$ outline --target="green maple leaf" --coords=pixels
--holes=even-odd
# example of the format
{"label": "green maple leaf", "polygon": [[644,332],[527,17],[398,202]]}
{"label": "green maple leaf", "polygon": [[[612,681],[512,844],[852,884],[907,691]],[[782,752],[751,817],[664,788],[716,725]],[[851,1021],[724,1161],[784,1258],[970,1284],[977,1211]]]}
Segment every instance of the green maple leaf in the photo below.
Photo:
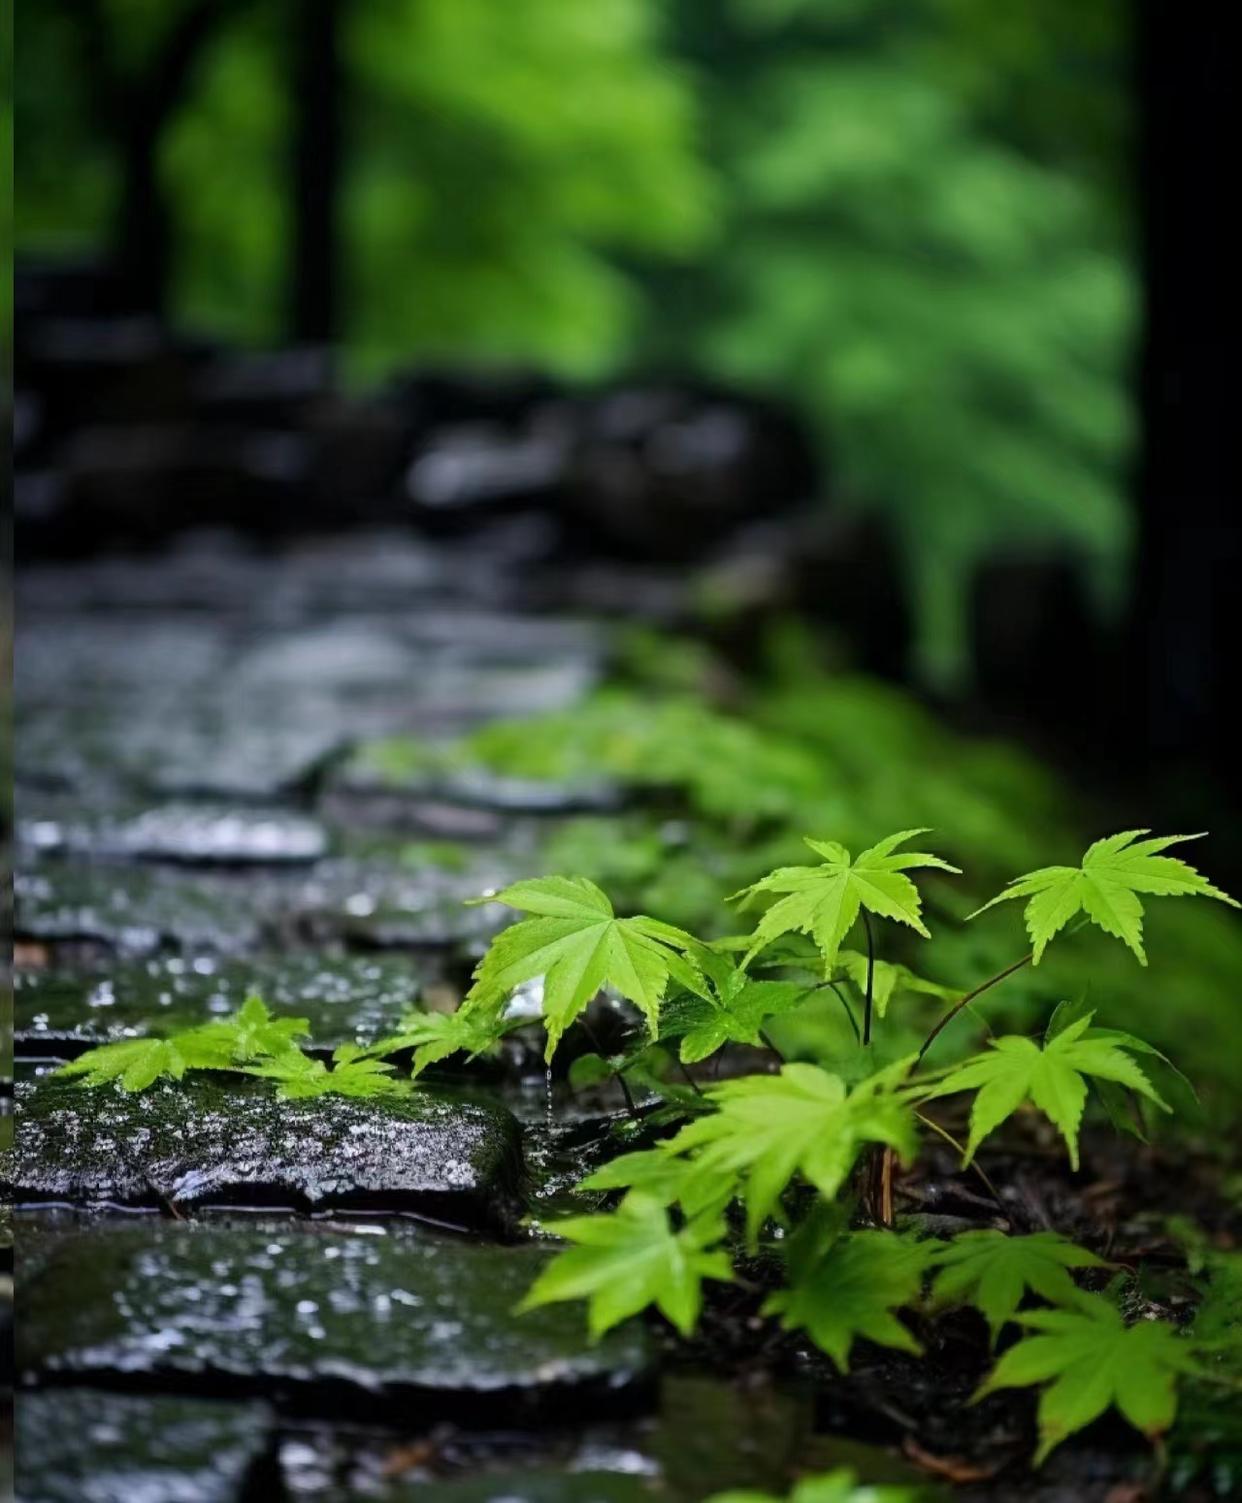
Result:
{"label": "green maple leaf", "polygon": [[789,1287],[770,1295],[762,1311],[779,1315],[784,1329],[802,1329],[843,1370],[847,1369],[850,1350],[857,1337],[917,1355],[922,1348],[893,1311],[916,1302],[921,1292],[923,1276],[934,1250],[934,1244],[908,1241],[889,1231],[861,1231],[842,1236],[807,1267],[795,1274]]}
{"label": "green maple leaf", "polygon": [[777,1209],[781,1193],[798,1171],[826,1198],[833,1198],[848,1175],[864,1142],[878,1142],[893,1147],[904,1161],[912,1158],[917,1147],[913,1115],[894,1089],[905,1075],[906,1060],[869,1078],[849,1093],[840,1077],[811,1064],[786,1064],[777,1075],[749,1076],[710,1087],[705,1094],[716,1110],[686,1125],[667,1145],[670,1153],[694,1153],[697,1173],[707,1178],[743,1175],[748,1237],[753,1245],[762,1222]]}
{"label": "green maple leaf", "polygon": [[[908,992],[955,1000],[961,994],[956,990],[920,976],[905,965],[875,959],[872,980],[872,997],[875,1011],[881,1018],[885,1016],[889,1002],[895,993]],[[863,995],[867,991],[868,957],[863,953],[841,948],[836,958],[836,966]]]}
{"label": "green maple leaf", "polygon": [[1048,1116],[1065,1139],[1072,1167],[1078,1169],[1078,1132],[1087,1094],[1086,1077],[1116,1082],[1148,1098],[1162,1110],[1170,1110],[1136,1062],[1108,1037],[1086,1037],[1093,1015],[1088,1013],[1047,1041],[1043,1048],[1029,1038],[1010,1036],[990,1041],[990,1052],[965,1061],[926,1093],[928,1099],[968,1090],[978,1091],[972,1106],[965,1163],[970,1162],[980,1142],[1024,1102],[1030,1100]]}
{"label": "green maple leaf", "polygon": [[[838,1468],[829,1473],[805,1477],[798,1481],[789,1495],[788,1503],[916,1503],[925,1496],[923,1489],[916,1487],[884,1485],[858,1486],[855,1472],[847,1468]],[[781,1499],[756,1491],[741,1489],[715,1494],[705,1503],[782,1503]]]}
{"label": "green maple leaf", "polygon": [[589,1303],[589,1328],[592,1339],[653,1303],[684,1336],[692,1332],[700,1315],[703,1279],[730,1281],[733,1271],[726,1253],[713,1245],[722,1242],[726,1228],[722,1217],[713,1212],[693,1218],[676,1231],[661,1200],[640,1192],[630,1192],[614,1213],[571,1218],[556,1225],[555,1231],[578,1245],[558,1254],[542,1272],[518,1308],[521,1313],[549,1303],[585,1298]]}
{"label": "green maple leaf", "polygon": [[1138,894],[1158,896],[1207,896],[1239,908],[1237,901],[1202,877],[1195,869],[1181,859],[1157,854],[1173,844],[1198,838],[1202,835],[1178,835],[1140,840],[1149,830],[1130,830],[1096,841],[1086,850],[1080,867],[1056,866],[1038,870],[1018,878],[970,917],[1008,900],[1029,898],[1023,917],[1033,946],[1033,963],[1038,964],[1049,941],[1079,912],[1111,936],[1122,939],[1143,965],[1147,964],[1142,939],[1143,908]]}
{"label": "green maple leaf", "polygon": [[652,1149],[621,1155],[605,1163],[581,1182],[579,1188],[588,1191],[621,1189],[636,1190],[657,1199],[666,1206],[679,1205],[688,1217],[693,1217],[710,1208],[722,1211],[737,1191],[738,1177],[725,1174],[703,1175],[693,1160],[678,1156],[667,1141]]}
{"label": "green maple leaf", "polygon": [[496,1015],[514,986],[541,975],[544,979],[543,1014],[548,1037],[547,1058],[551,1059],[561,1035],[601,987],[608,983],[642,1011],[654,1038],[657,1029],[660,1005],[671,975],[691,992],[703,986],[699,966],[686,954],[702,948],[688,933],[648,917],[617,918],[608,897],[593,883],[583,877],[553,877],[518,882],[481,901],[501,902],[534,915],[500,932],[475,970],[474,983],[462,1005],[467,1014],[478,1011]]}
{"label": "green maple leaf", "polygon": [[198,1036],[218,1040],[230,1049],[234,1061],[245,1063],[268,1055],[279,1055],[297,1047],[296,1040],[310,1035],[309,1019],[304,1018],[277,1018],[272,1015],[259,995],[249,994],[240,1009],[229,1017],[207,1024],[195,1031]]}
{"label": "green maple leaf", "polygon": [[1117,1309],[1103,1296],[1079,1293],[1074,1309],[1033,1310],[1019,1315],[1019,1322],[1040,1334],[1025,1337],[1004,1353],[975,1396],[977,1400],[1001,1388],[1048,1384],[1041,1395],[1037,1413],[1040,1441],[1034,1461],[1039,1465],[1056,1445],[1115,1406],[1130,1424],[1151,1438],[1166,1432],[1176,1414],[1176,1375],[1199,1370],[1187,1343],[1165,1322],[1144,1320],[1127,1327]]}
{"label": "green maple leaf", "polygon": [[707,984],[699,993],[687,993],[673,999],[661,1010],[660,1041],[680,1038],[679,1057],[687,1064],[699,1062],[730,1041],[755,1047],[762,1043],[760,1030],[767,1019],[796,1007],[813,989],[795,982],[757,981],[718,952],[703,946],[697,953]]}
{"label": "green maple leaf", "polygon": [[921,900],[917,888],[905,872],[909,868],[931,867],[955,873],[959,870],[936,856],[923,853],[894,853],[897,846],[927,830],[915,829],[894,833],[861,853],[855,861],[844,845],[807,839],[805,843],[825,860],[819,866],[779,868],[733,897],[744,898],[768,892],[785,894],[761,918],[742,963],[744,967],[769,942],[790,931],[810,934],[823,955],[826,970],[835,965],[840,947],[862,910],[906,924],[924,937],[930,936],[921,918]]}
{"label": "green maple leaf", "polygon": [[505,1033],[524,1024],[525,1019],[504,1020],[483,1012],[459,1008],[453,1012],[412,1012],[403,1019],[397,1034],[379,1040],[364,1050],[367,1057],[380,1057],[413,1049],[414,1053],[412,1076],[416,1078],[430,1065],[457,1053],[465,1053],[471,1060],[494,1049]]}
{"label": "green maple leaf", "polygon": [[408,1089],[408,1081],[393,1077],[394,1065],[368,1056],[367,1051],[356,1045],[343,1045],[333,1052],[333,1065],[330,1070],[322,1060],[310,1057],[298,1051],[292,1051],[267,1061],[243,1067],[245,1073],[278,1082],[278,1098],[285,1100],[304,1099],[336,1094],[357,1098],[366,1098],[401,1093]]}
{"label": "green maple leaf", "polygon": [[965,1232],[933,1250],[933,1260],[938,1269],[931,1293],[936,1305],[972,1304],[985,1316],[994,1343],[1001,1327],[1013,1319],[1025,1293],[1030,1290],[1056,1306],[1074,1302],[1079,1292],[1068,1271],[1072,1268],[1107,1266],[1103,1260],[1050,1231],[1014,1237],[991,1229]]}
{"label": "green maple leaf", "polygon": [[56,1073],[63,1077],[82,1077],[83,1086],[95,1087],[118,1080],[125,1091],[140,1092],[160,1078],[180,1080],[188,1069],[230,1069],[233,1064],[232,1051],[228,1041],[211,1037],[205,1029],[189,1031],[167,1039],[151,1038],[121,1040],[86,1051],[76,1059],[61,1067]]}

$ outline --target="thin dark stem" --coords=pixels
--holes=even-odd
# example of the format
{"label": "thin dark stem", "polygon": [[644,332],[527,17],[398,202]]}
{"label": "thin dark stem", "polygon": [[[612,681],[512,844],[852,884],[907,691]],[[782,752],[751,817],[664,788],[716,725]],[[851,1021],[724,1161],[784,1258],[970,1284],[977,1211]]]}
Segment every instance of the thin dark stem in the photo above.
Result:
{"label": "thin dark stem", "polygon": [[873,930],[869,916],[864,908],[862,912],[867,940],[867,965],[862,1043],[865,1047],[871,1044],[872,1025],[874,970],[875,959]]}
{"label": "thin dark stem", "polygon": [[[630,1089],[621,1071],[614,1068],[613,1075],[619,1086],[623,1095],[627,1109],[631,1117],[637,1118],[638,1114],[637,1107]],[[595,1052],[602,1058],[607,1059],[602,1046],[595,1032],[584,1016],[580,1016],[578,1020],[587,1036]]]}
{"label": "thin dark stem", "polygon": [[[964,1160],[967,1152],[962,1144],[938,1123],[921,1113],[915,1112],[917,1120],[933,1131],[950,1144]],[[994,1184],[978,1164],[972,1160],[970,1167],[983,1183],[995,1202],[1004,1210],[1004,1204]]]}
{"label": "thin dark stem", "polygon": [[857,1021],[845,995],[836,982],[830,981],[824,983],[832,990],[839,1000],[849,1021],[856,1040],[861,1042],[861,1035]]}
{"label": "thin dark stem", "polygon": [[982,994],[1031,962],[1035,951],[1031,951],[1009,966],[986,980],[958,1001],[935,1025],[921,1047],[915,1061],[916,1066],[920,1063],[941,1032],[971,1003]]}
{"label": "thin dark stem", "polygon": [[696,1082],[683,1061],[679,1057],[676,1062],[679,1070],[681,1074],[696,1095],[702,1095],[701,1089]]}
{"label": "thin dark stem", "polygon": [[758,1029],[759,1036],[765,1045],[775,1057],[779,1065],[783,1066],[785,1060],[779,1049],[775,1045],[768,1034],[763,1028]]}

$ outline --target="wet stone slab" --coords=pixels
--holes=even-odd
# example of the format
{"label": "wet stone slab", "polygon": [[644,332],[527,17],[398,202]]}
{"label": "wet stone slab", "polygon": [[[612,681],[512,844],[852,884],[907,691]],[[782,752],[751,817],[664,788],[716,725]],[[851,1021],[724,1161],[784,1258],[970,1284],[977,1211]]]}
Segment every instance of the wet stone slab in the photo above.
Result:
{"label": "wet stone slab", "polygon": [[112,1086],[84,1089],[78,1082],[46,1078],[17,1085],[16,1108],[20,1126],[14,1145],[0,1156],[0,1175],[16,1203],[89,1203],[136,1207],[224,1205],[326,1210],[402,1211],[462,1226],[503,1229],[512,1222],[522,1178],[520,1128],[505,1107],[420,1089],[394,1099],[355,1100],[334,1095],[280,1103],[266,1081],[220,1084],[197,1077],[157,1084],[137,1095]]}
{"label": "wet stone slab", "polygon": [[26,863],[14,877],[15,931],[19,937],[54,943],[94,940],[127,954],[149,953],[168,946],[236,952],[257,947],[262,931],[252,893],[246,887],[221,878],[107,864],[79,865],[65,861],[41,860]]}
{"label": "wet stone slab", "polygon": [[16,1360],[23,1380],[236,1397],[260,1393],[285,1412],[427,1426],[439,1420],[557,1423],[644,1396],[650,1363],[645,1328],[632,1323],[589,1345],[581,1307],[558,1305],[525,1317],[512,1312],[549,1254],[528,1244],[508,1247],[455,1239],[388,1222],[353,1229],[313,1223],[231,1227],[146,1221],[52,1237],[26,1269],[19,1292],[23,1313]]}
{"label": "wet stone slab", "polygon": [[28,797],[20,788],[16,794],[18,846],[39,855],[167,862],[188,865],[296,865],[317,861],[329,852],[329,837],[324,827],[311,817],[284,809],[220,804],[165,803],[118,810],[97,808],[61,797]]}
{"label": "wet stone slab", "polygon": [[102,786],[178,796],[273,799],[309,785],[332,757],[361,740],[437,728],[448,734],[493,717],[565,708],[581,697],[599,677],[600,644],[586,626],[572,624],[556,633],[525,619],[475,615],[475,640],[463,644],[452,637],[452,613],[436,612],[425,619],[341,613],[288,624],[273,622],[259,606],[220,620],[173,610],[134,612],[27,610],[21,618],[16,694],[24,732],[17,753],[19,777],[33,786],[81,790]]}
{"label": "wet stone slab", "polygon": [[197,1399],[129,1396],[88,1389],[20,1393],[15,1400],[15,1417],[19,1438],[15,1484],[22,1503],[244,1503],[271,1485],[273,1444],[269,1418],[263,1407]]}
{"label": "wet stone slab", "polygon": [[444,949],[485,942],[504,919],[495,909],[465,907],[465,901],[518,875],[512,860],[501,853],[483,853],[467,871],[456,873],[384,859],[330,858],[294,872],[263,868],[242,872],[202,872],[166,866],[137,866],[34,858],[24,863],[15,878],[15,931],[19,938],[54,944],[87,941],[100,943],[124,955],[141,956],[169,949],[238,954],[270,945],[343,944],[359,949]]}
{"label": "wet stone slab", "polygon": [[326,1052],[344,1043],[368,1044],[395,1031],[405,1015],[442,979],[440,968],[431,957],[347,956],[295,953],[238,960],[210,956],[157,958],[119,962],[102,974],[76,974],[54,971],[18,972],[15,978],[14,1039],[18,1054],[44,1058],[70,1058],[88,1047],[125,1038],[169,1034],[238,1010],[248,994],[258,992],[277,1016],[308,1018],[313,1049]]}

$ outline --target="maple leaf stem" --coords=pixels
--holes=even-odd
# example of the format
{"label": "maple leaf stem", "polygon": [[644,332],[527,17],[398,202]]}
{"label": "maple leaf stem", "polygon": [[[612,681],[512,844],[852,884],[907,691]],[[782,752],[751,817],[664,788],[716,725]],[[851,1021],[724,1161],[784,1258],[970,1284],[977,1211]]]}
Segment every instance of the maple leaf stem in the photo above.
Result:
{"label": "maple leaf stem", "polygon": [[[636,1104],[629,1086],[620,1070],[613,1069],[613,1077],[617,1082],[623,1095],[627,1109],[631,1117],[637,1119],[638,1115]],[[578,1021],[593,1049],[603,1059],[607,1059],[600,1040],[584,1015],[580,1015]]]}
{"label": "maple leaf stem", "polygon": [[[916,1110],[914,1114],[918,1121],[948,1142],[964,1160],[966,1152],[964,1145],[937,1122]],[[997,1205],[1003,1207],[1003,1202],[996,1187],[978,1163],[972,1160],[970,1167],[980,1179]]]}
{"label": "maple leaf stem", "polygon": [[959,1000],[935,1025],[922,1045],[915,1060],[915,1067],[922,1062],[924,1057],[940,1034],[960,1013],[982,994],[1021,969],[1031,962],[1035,956],[1032,949],[1021,958],[983,982]]}
{"label": "maple leaf stem", "polygon": [[[941,1032],[966,1008],[981,995],[1033,961],[1035,953],[1033,949],[1021,958],[983,982],[960,999],[935,1025],[922,1045],[911,1068],[917,1068]],[[1083,916],[1066,931],[1067,937],[1083,928],[1087,920]]]}
{"label": "maple leaf stem", "polygon": [[696,1095],[702,1095],[702,1090],[694,1079],[684,1062],[677,1058],[676,1063],[681,1074]]}
{"label": "maple leaf stem", "polygon": [[765,1045],[775,1057],[779,1065],[784,1065],[785,1059],[781,1052],[776,1046],[765,1029],[760,1028],[758,1031],[759,1036]]}
{"label": "maple leaf stem", "polygon": [[871,1045],[875,956],[873,928],[865,908],[862,912],[867,942],[867,964],[863,1029],[861,1042],[865,1046]]}
{"label": "maple leaf stem", "polygon": [[836,982],[828,980],[827,985],[839,999],[851,1026],[856,1041],[861,1042],[861,1035],[857,1021],[846,997]]}

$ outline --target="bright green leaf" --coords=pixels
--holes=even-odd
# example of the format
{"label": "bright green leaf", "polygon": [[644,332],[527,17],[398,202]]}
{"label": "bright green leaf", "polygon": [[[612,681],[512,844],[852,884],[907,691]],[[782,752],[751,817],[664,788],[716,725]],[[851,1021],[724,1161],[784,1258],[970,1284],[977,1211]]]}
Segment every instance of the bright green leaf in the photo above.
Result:
{"label": "bright green leaf", "polygon": [[398,1033],[380,1040],[365,1049],[367,1057],[382,1057],[412,1049],[414,1053],[412,1076],[417,1077],[430,1065],[458,1053],[464,1053],[471,1059],[495,1049],[506,1032],[522,1023],[521,1019],[507,1020],[479,1011],[471,1011],[463,1007],[451,1012],[412,1012],[402,1020]]}
{"label": "bright green leaf", "polygon": [[502,902],[534,915],[500,932],[476,968],[473,985],[462,1006],[467,1015],[480,1012],[496,1015],[511,991],[521,983],[539,976],[544,978],[543,1015],[548,1037],[547,1056],[550,1060],[563,1033],[602,986],[609,984],[642,1010],[654,1038],[661,1004],[670,976],[693,992],[703,986],[699,966],[686,954],[702,947],[686,932],[644,916],[618,919],[606,895],[585,877],[552,877],[515,883],[485,901]]}
{"label": "bright green leaf", "polygon": [[763,1220],[777,1210],[781,1193],[798,1171],[827,1198],[832,1198],[844,1183],[864,1142],[878,1142],[893,1147],[904,1161],[912,1158],[917,1144],[913,1116],[894,1088],[906,1066],[904,1062],[895,1070],[883,1071],[849,1092],[839,1077],[811,1064],[786,1064],[778,1075],[749,1076],[710,1087],[706,1093],[715,1110],[686,1125],[670,1143],[669,1152],[694,1153],[698,1173],[706,1177],[743,1174],[748,1236],[753,1244]]}
{"label": "bright green leaf", "polygon": [[1208,896],[1236,907],[1242,906],[1180,859],[1158,854],[1171,845],[1202,836],[1180,835],[1142,839],[1150,831],[1139,829],[1120,833],[1095,842],[1086,850],[1080,867],[1055,866],[1038,870],[1013,880],[1005,890],[975,912],[983,912],[1001,902],[1028,897],[1024,918],[1034,951],[1033,963],[1038,964],[1049,941],[1079,912],[1111,936],[1122,939],[1145,966],[1142,929],[1143,909],[1138,894],[1161,896]]}
{"label": "bright green leaf", "polygon": [[909,925],[924,937],[930,937],[921,917],[921,900],[917,888],[905,872],[909,868],[932,867],[951,872],[959,870],[937,856],[921,853],[892,854],[897,846],[926,830],[914,829],[891,834],[853,859],[845,847],[835,842],[804,841],[810,848],[825,859],[820,866],[779,868],[733,897],[740,898],[771,892],[785,894],[762,917],[743,962],[743,967],[772,940],[790,931],[810,934],[821,951],[827,972],[836,962],[840,947],[862,910]]}
{"label": "bright green leaf", "polygon": [[1019,1315],[1019,1323],[1036,1331],[1005,1352],[976,1395],[979,1399],[999,1389],[1047,1384],[1037,1406],[1040,1441],[1035,1460],[1039,1465],[1056,1445],[1100,1416],[1112,1405],[1141,1432],[1153,1438],[1167,1430],[1176,1414],[1176,1374],[1198,1370],[1189,1346],[1169,1323],[1144,1320],[1127,1327],[1117,1309],[1103,1296],[1079,1293],[1074,1309],[1033,1310]]}
{"label": "bright green leaf", "polygon": [[915,1303],[920,1295],[924,1273],[934,1252],[934,1244],[907,1240],[890,1231],[864,1231],[847,1234],[831,1244],[823,1255],[793,1280],[790,1286],[769,1296],[763,1311],[780,1315],[785,1329],[805,1329],[812,1340],[845,1371],[853,1341],[860,1338],[915,1354],[922,1350],[912,1334],[893,1311]]}
{"label": "bright green leaf", "polygon": [[757,1047],[762,1043],[761,1030],[766,1020],[800,1005],[812,989],[796,982],[754,981],[746,971],[705,949],[701,957],[710,995],[684,994],[665,1006],[661,1016],[660,1039],[680,1038],[680,1059],[686,1064],[699,1062],[730,1042]]}
{"label": "bright green leaf", "polygon": [[249,1062],[265,1056],[279,1055],[297,1047],[296,1040],[310,1035],[309,1020],[303,1017],[279,1018],[272,1015],[259,995],[249,994],[240,1009],[233,1015],[205,1025],[195,1032],[205,1038],[218,1039],[231,1049],[232,1058],[239,1063]]}
{"label": "bright green leaf", "polygon": [[934,1262],[938,1269],[932,1292],[936,1305],[971,1304],[981,1311],[988,1324],[994,1342],[1003,1325],[1013,1319],[1027,1290],[1058,1306],[1073,1302],[1079,1293],[1067,1269],[1106,1266],[1099,1257],[1050,1231],[1011,1237],[993,1229],[964,1232],[935,1250]]}
{"label": "bright green leaf", "polygon": [[271,1060],[244,1067],[244,1073],[278,1082],[278,1098],[286,1100],[312,1098],[332,1093],[357,1098],[368,1098],[401,1093],[409,1089],[408,1081],[394,1077],[392,1064],[370,1057],[360,1046],[344,1045],[334,1052],[332,1069],[328,1068],[323,1061],[298,1052],[287,1053]]}
{"label": "bright green leaf", "polygon": [[519,1307],[521,1313],[557,1301],[588,1299],[589,1327],[592,1339],[653,1303],[684,1336],[693,1332],[701,1307],[703,1279],[730,1280],[733,1274],[727,1254],[715,1247],[726,1235],[723,1219],[714,1214],[693,1219],[676,1231],[659,1199],[632,1191],[614,1213],[571,1218],[556,1225],[555,1231],[577,1245],[558,1254],[542,1272]]}
{"label": "bright green leaf", "polygon": [[95,1087],[119,1080],[125,1091],[140,1092],[160,1078],[180,1080],[188,1069],[229,1069],[233,1063],[232,1049],[228,1040],[211,1036],[206,1029],[189,1031],[169,1039],[147,1038],[122,1040],[90,1049],[57,1071],[63,1077],[83,1077],[84,1086]]}
{"label": "bright green leaf", "polygon": [[1086,1037],[1092,1014],[1087,1014],[1048,1041],[1043,1048],[1029,1038],[1010,1036],[990,1041],[990,1052],[965,1061],[927,1092],[927,1099],[973,1090],[978,1092],[972,1105],[966,1159],[968,1164],[981,1141],[1028,1100],[1041,1109],[1060,1131],[1068,1147],[1072,1167],[1078,1169],[1078,1133],[1087,1093],[1085,1076],[1117,1082],[1148,1098],[1163,1110],[1170,1110],[1136,1062],[1118,1046],[1104,1038]]}

